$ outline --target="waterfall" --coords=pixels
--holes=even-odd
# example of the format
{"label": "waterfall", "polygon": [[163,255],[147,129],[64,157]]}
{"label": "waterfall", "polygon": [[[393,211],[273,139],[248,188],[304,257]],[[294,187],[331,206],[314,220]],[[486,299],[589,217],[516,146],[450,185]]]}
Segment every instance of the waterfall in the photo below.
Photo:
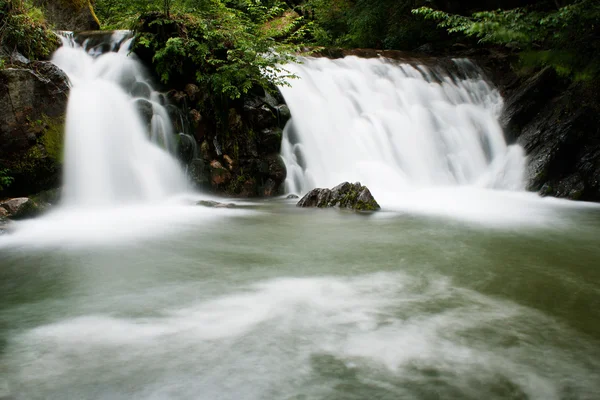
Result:
{"label": "waterfall", "polygon": [[486,82],[481,71],[468,60],[453,60],[451,69],[406,64],[384,59],[363,59],[352,56],[336,60],[321,58],[303,58],[302,63],[289,65],[285,68],[299,77],[281,89],[293,117],[284,130],[282,153],[288,172],[286,188],[289,193],[304,193],[315,187],[331,187],[343,181],[359,181],[368,186],[377,198],[392,203],[410,193],[435,189],[477,188],[515,191],[524,190],[525,159],[523,150],[517,145],[507,145],[498,118],[503,106],[501,94]]}
{"label": "waterfall", "polygon": [[[67,111],[64,165],[63,203],[71,207],[110,206],[127,203],[144,203],[158,201],[185,191],[187,186],[185,176],[179,164],[171,155],[176,140],[163,96],[152,88],[141,64],[129,52],[133,37],[128,31],[117,31],[104,40],[100,35],[85,40],[81,43],[72,35],[62,33],[63,46],[53,55],[52,62],[66,72],[72,84]],[[151,116],[148,123],[144,123],[139,110],[142,103],[148,106]]]}

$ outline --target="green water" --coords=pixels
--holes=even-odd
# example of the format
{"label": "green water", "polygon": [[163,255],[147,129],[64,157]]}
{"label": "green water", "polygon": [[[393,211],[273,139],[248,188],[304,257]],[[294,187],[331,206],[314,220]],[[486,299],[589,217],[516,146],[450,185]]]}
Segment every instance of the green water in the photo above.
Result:
{"label": "green water", "polygon": [[333,210],[298,210],[287,202],[271,202],[238,212],[211,210],[217,217],[193,219],[174,227],[168,224],[142,239],[78,244],[75,237],[43,244],[0,238],[0,399],[407,399],[599,399],[600,395],[600,215],[598,209],[562,210],[543,224],[493,226],[398,213],[361,215]]}

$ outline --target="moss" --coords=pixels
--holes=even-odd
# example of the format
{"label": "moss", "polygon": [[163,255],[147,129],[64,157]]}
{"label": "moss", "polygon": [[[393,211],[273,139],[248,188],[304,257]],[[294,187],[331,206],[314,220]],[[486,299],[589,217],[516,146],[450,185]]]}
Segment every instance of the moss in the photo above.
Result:
{"label": "moss", "polygon": [[58,117],[52,118],[44,115],[42,121],[46,128],[41,140],[46,150],[48,156],[58,163],[62,163],[64,154],[64,134],[65,124],[64,117]]}

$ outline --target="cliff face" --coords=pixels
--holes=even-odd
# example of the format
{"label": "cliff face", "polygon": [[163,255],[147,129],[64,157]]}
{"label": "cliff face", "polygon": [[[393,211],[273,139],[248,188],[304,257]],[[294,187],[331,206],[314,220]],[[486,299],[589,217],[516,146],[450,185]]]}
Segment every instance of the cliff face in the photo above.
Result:
{"label": "cliff face", "polygon": [[0,192],[0,197],[21,196],[28,195],[56,187],[59,183],[62,150],[63,128],[69,88],[68,79],[62,71],[49,62],[39,61],[13,64],[8,68],[0,70],[0,169],[7,171],[13,179],[12,183]]}
{"label": "cliff face", "polygon": [[495,72],[505,96],[505,107],[501,121],[509,139],[522,145],[528,156],[528,166],[527,177],[529,190],[538,192],[542,195],[596,202],[600,201],[600,103],[598,82],[571,82],[560,77],[549,67],[527,77],[511,77],[503,76]]}

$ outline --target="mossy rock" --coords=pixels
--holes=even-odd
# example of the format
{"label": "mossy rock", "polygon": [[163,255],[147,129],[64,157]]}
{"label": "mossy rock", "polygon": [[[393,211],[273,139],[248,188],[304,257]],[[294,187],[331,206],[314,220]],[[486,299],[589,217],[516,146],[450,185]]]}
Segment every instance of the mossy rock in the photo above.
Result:
{"label": "mossy rock", "polygon": [[298,207],[337,208],[350,209],[358,211],[377,211],[381,208],[372,195],[369,189],[357,182],[353,184],[345,182],[331,189],[326,189],[320,188],[314,189],[304,196],[297,204]]}

